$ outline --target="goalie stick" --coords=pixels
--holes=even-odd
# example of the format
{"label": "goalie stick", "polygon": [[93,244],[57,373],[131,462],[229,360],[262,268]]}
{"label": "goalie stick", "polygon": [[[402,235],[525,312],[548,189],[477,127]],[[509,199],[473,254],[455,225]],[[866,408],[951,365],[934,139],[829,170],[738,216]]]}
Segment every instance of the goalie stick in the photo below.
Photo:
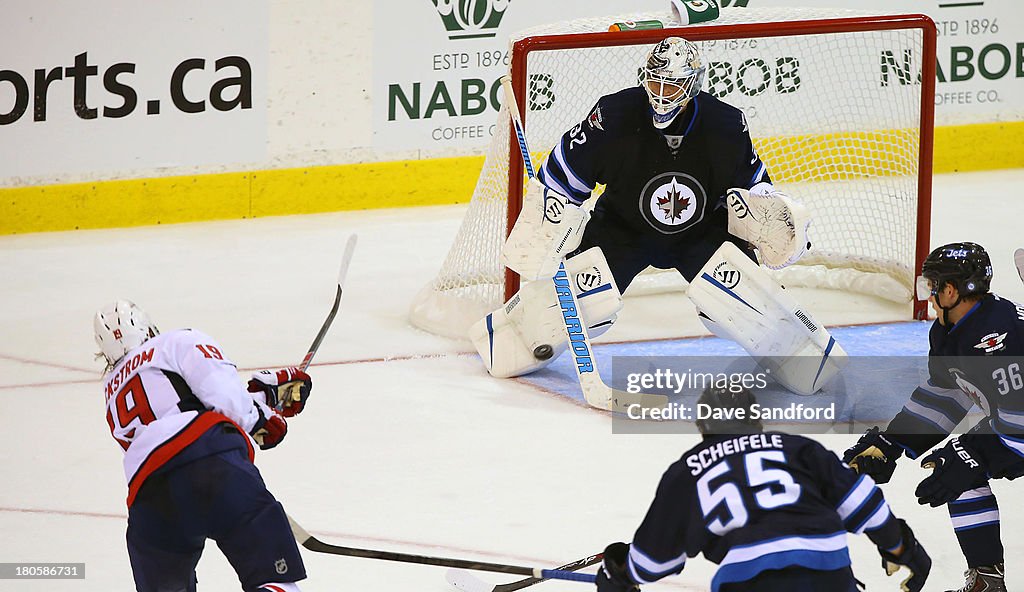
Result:
{"label": "goalie stick", "polygon": [[[663,395],[640,393],[634,394],[612,388],[603,381],[598,370],[591,341],[585,324],[579,312],[579,305],[566,273],[563,258],[554,277],[556,297],[560,305],[575,369],[586,402],[594,408],[625,413],[629,407],[637,404],[644,408],[659,408],[667,405],[669,399]],[[500,78],[517,141],[528,177],[533,180],[536,175],[510,77],[506,75]]]}
{"label": "goalie stick", "polygon": [[483,562],[461,559],[434,557],[386,551],[339,546],[326,543],[313,536],[289,516],[288,518],[294,536],[303,547],[313,552],[382,560],[503,573],[531,576],[535,578],[569,580],[590,583],[595,583],[595,576],[556,569],[548,569]]}
{"label": "goalie stick", "polygon": [[[446,575],[446,580],[454,587],[465,592],[510,592],[531,586],[546,580],[545,578],[530,577],[505,584],[490,585],[469,571],[460,569],[449,569]],[[601,562],[604,554],[598,553],[561,566],[555,569],[562,571],[575,571]]]}
{"label": "goalie stick", "polygon": [[347,240],[340,267],[337,283],[337,288],[334,302],[332,308],[299,366],[299,369],[304,371],[308,368],[319,348],[339,309],[343,292],[344,283],[357,241],[357,235],[352,233]]}

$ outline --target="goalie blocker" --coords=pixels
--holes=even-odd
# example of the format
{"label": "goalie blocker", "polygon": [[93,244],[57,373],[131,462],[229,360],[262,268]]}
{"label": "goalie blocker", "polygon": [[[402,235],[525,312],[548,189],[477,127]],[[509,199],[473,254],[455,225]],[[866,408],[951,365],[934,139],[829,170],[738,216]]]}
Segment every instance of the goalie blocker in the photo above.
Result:
{"label": "goalie blocker", "polygon": [[[545,367],[568,348],[564,320],[555,297],[555,290],[552,278],[541,278],[526,284],[503,306],[484,317],[470,328],[469,336],[491,375],[500,378],[508,378],[530,373]],[[566,271],[580,307],[581,318],[586,324],[591,338],[601,335],[611,327],[623,305],[622,298],[601,249],[594,247],[578,254],[565,262]]]}

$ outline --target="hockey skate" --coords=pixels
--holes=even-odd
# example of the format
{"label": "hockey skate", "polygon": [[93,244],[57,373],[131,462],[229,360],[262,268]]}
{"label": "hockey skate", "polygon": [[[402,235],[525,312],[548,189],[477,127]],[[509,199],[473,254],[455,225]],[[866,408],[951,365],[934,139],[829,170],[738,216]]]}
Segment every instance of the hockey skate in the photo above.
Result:
{"label": "hockey skate", "polygon": [[966,581],[964,586],[956,590],[951,590],[946,592],[1006,592],[1004,576],[1004,564],[1002,563],[992,566],[984,566],[970,569],[965,572]]}

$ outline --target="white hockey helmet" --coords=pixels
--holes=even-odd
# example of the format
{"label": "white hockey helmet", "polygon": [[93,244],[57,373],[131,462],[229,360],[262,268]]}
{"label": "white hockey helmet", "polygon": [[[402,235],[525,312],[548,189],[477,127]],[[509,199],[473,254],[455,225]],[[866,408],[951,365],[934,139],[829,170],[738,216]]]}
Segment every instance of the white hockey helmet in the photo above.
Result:
{"label": "white hockey helmet", "polygon": [[159,330],[153,323],[148,314],[132,302],[125,300],[117,300],[101,308],[94,317],[94,331],[95,339],[109,365],[113,366],[128,352],[137,347],[149,339],[159,334]]}
{"label": "white hockey helmet", "polygon": [[679,37],[668,37],[657,44],[648,52],[645,63],[638,71],[638,83],[646,90],[653,112],[653,121],[655,128],[666,129],[675,118],[700,91],[705,77],[706,69],[698,47],[691,42]]}

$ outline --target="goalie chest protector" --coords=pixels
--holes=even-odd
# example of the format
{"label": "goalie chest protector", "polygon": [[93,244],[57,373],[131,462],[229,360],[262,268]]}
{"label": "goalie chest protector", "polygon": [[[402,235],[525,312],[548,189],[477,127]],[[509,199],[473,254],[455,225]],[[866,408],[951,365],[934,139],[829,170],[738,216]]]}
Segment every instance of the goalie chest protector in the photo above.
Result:
{"label": "goalie chest protector", "polygon": [[654,128],[646,92],[641,87],[632,87],[601,98],[586,119],[563,135],[543,168],[541,176],[546,185],[566,190],[574,201],[581,202],[591,194],[581,186],[591,189],[597,184],[607,185],[595,208],[623,221],[624,227],[636,235],[636,242],[669,243],[691,240],[700,236],[708,223],[724,224],[725,216],[711,216],[730,187],[748,188],[759,182],[771,182],[764,165],[752,147],[746,120],[742,112],[702,91],[663,133]]}

